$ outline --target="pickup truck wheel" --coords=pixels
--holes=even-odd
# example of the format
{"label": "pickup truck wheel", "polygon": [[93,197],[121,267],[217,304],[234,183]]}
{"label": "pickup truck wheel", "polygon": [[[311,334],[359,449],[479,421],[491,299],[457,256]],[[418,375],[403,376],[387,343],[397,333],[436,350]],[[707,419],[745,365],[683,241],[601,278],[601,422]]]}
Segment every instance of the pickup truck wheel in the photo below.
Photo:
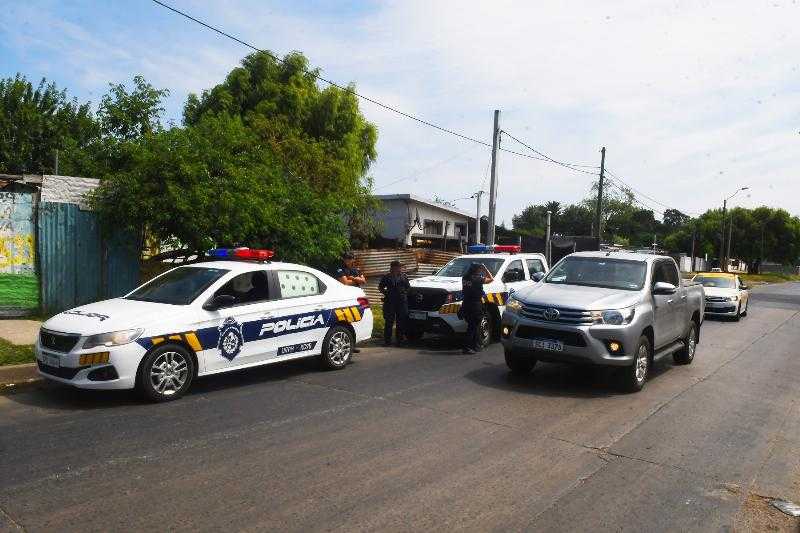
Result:
{"label": "pickup truck wheel", "polygon": [[697,340],[697,327],[694,321],[692,321],[688,332],[686,336],[683,340],[684,344],[684,348],[674,353],[673,356],[675,363],[682,364],[691,364],[695,355]]}
{"label": "pickup truck wheel", "polygon": [[737,311],[733,321],[738,321],[740,320],[742,315],[741,310],[741,303],[739,303],[738,307],[737,305]]}
{"label": "pickup truck wheel", "polygon": [[512,374],[519,375],[524,375],[530,373],[536,364],[536,359],[531,356],[527,356],[518,352],[506,350],[505,353],[505,361]]}
{"label": "pickup truck wheel", "polygon": [[622,384],[625,390],[629,392],[639,392],[644,386],[648,376],[652,360],[651,355],[651,348],[649,340],[646,336],[641,336],[634,357],[633,364],[629,367],[624,368],[622,372]]}

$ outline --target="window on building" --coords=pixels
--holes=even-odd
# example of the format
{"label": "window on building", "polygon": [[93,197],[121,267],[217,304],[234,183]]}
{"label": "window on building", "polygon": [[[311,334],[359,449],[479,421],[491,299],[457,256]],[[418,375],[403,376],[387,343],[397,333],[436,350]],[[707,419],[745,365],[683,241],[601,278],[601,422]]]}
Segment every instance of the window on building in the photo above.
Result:
{"label": "window on building", "polygon": [[443,235],[443,230],[444,226],[443,221],[431,220],[424,220],[424,226],[423,231],[425,235]]}

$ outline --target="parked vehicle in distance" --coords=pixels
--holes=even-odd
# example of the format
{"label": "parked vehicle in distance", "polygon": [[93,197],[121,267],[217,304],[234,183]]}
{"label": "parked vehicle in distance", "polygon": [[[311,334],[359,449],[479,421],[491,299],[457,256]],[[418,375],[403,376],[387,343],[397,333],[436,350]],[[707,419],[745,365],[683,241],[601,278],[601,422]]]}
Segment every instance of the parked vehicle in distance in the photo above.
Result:
{"label": "parked vehicle in distance", "polygon": [[693,361],[705,310],[703,286],[681,280],[676,262],[670,257],[635,253],[581,252],[569,255],[556,264],[539,284],[516,292],[509,300],[502,318],[501,335],[507,366],[515,373],[529,372],[539,360],[543,361],[603,365],[619,367],[625,388],[631,391],[641,390],[655,361],[669,355],[678,363],[689,364]]}
{"label": "parked vehicle in distance", "polygon": [[484,264],[496,280],[484,286],[484,314],[479,327],[479,345],[484,348],[493,338],[498,338],[500,321],[508,297],[516,291],[535,284],[544,277],[549,269],[544,255],[536,253],[519,253],[519,246],[490,245],[473,245],[469,249],[472,253],[454,258],[434,275],[411,280],[408,300],[409,308],[408,333],[409,340],[419,340],[426,332],[447,335],[466,332],[466,322],[458,316],[462,298],[462,275],[472,263]]}
{"label": "parked vehicle in distance", "polygon": [[186,392],[194,378],[304,357],[318,357],[324,369],[341,369],[349,362],[355,344],[370,338],[374,321],[369,303],[361,288],[345,286],[326,274],[304,265],[268,261],[271,250],[213,249],[208,254],[220,260],[192,264],[171,269],[122,297],[81,306],[55,315],[42,325],[35,349],[39,373],[50,380],[85,389],[137,389],[151,401],[175,400]]}
{"label": "parked vehicle in distance", "polygon": [[699,273],[691,280],[704,286],[706,304],[705,315],[731,317],[738,321],[743,316],[747,316],[749,301],[749,289],[742,281],[738,275],[730,273],[713,272],[709,273]]}

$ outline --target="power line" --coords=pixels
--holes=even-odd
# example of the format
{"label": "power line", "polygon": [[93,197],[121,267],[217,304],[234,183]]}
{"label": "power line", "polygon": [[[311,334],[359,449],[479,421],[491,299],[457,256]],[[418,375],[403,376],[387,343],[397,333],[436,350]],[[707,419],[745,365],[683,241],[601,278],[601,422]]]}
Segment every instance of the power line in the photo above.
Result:
{"label": "power line", "polygon": [[614,173],[607,168],[606,169],[606,173],[613,179],[617,181],[632,191],[638,194],[642,197],[647,199],[656,204],[667,209],[670,209],[681,212],[681,213],[693,216],[697,216],[699,214],[691,212],[677,209],[661,202],[642,192],[634,188],[620,178]]}
{"label": "power line", "polygon": [[521,145],[532,151],[541,157],[533,159],[538,159],[556,164],[575,171],[592,175],[597,175],[597,173],[584,170],[578,167],[597,169],[600,167],[572,163],[568,163],[556,160],[525,143],[508,132],[504,130],[501,132],[506,135]]}
{"label": "power line", "polygon": [[446,159],[437,162],[427,167],[422,168],[407,176],[375,188],[376,191],[390,186],[413,178],[416,179],[420,175],[425,173],[449,162],[459,158],[475,148],[473,145],[469,145],[467,149],[459,152]]}

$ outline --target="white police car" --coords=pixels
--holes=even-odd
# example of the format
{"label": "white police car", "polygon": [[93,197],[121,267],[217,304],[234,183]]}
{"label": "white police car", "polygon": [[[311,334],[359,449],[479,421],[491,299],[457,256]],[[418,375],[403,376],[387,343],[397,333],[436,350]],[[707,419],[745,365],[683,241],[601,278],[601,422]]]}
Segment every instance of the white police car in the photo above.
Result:
{"label": "white police car", "polygon": [[35,348],[39,372],[48,379],[86,389],[138,389],[149,399],[159,401],[175,399],[183,395],[196,377],[316,355],[326,369],[342,369],[349,361],[355,344],[371,337],[373,318],[368,299],[361,289],[344,285],[324,273],[302,265],[267,261],[273,254],[269,250],[213,249],[209,254],[218,260],[177,267],[157,277],[123,297],[89,304],[60,313],[43,323]]}
{"label": "white police car", "polygon": [[493,337],[499,338],[501,317],[508,297],[513,292],[534,284],[541,280],[548,271],[548,266],[544,255],[537,253],[520,253],[519,245],[490,245],[478,244],[468,247],[469,254],[454,258],[433,275],[410,281],[411,288],[408,295],[409,319],[406,333],[410,340],[419,340],[426,333],[449,335],[464,333],[467,328],[466,322],[459,316],[462,297],[462,275],[472,263],[481,263],[493,274],[494,281],[484,286],[484,312],[479,327],[479,343],[481,347],[487,346]]}

